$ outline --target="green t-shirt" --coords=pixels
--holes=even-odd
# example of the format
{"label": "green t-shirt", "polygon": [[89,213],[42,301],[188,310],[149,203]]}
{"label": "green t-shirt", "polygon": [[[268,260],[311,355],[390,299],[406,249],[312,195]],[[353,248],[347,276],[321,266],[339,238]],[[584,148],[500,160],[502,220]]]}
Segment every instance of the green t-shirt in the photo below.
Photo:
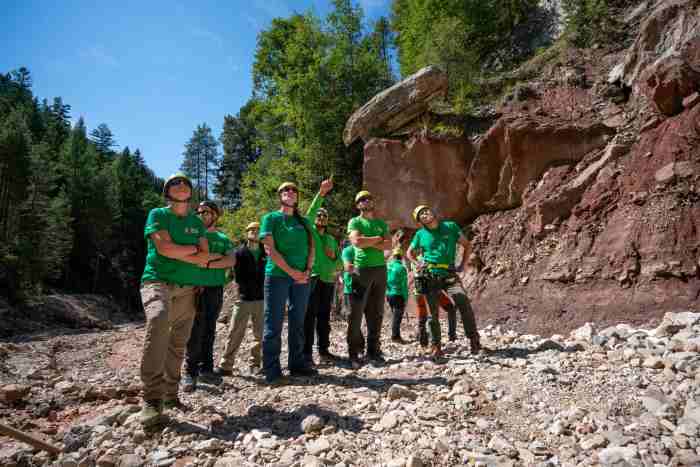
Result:
{"label": "green t-shirt", "polygon": [[[354,263],[355,251],[354,247],[351,244],[343,249],[342,253],[342,257],[343,263]],[[352,274],[343,271],[344,294],[352,294]]]}
{"label": "green t-shirt", "polygon": [[[267,214],[262,218],[259,236],[261,241],[271,234],[274,241],[275,248],[285,260],[290,267],[297,270],[302,271],[306,270],[307,263],[309,252],[309,246],[307,232],[303,225],[293,215],[287,215],[280,211],[274,211]],[[289,277],[286,273],[274,263],[270,255],[267,260],[265,272],[266,276],[274,276]],[[311,228],[307,220],[302,218],[303,221],[307,223],[307,227]]]}
{"label": "green t-shirt", "polygon": [[206,236],[206,229],[200,218],[191,211],[183,218],[173,213],[169,207],[151,209],[147,219],[144,234],[147,241],[147,252],[146,263],[141,282],[158,281],[182,286],[189,285],[202,285],[200,268],[193,264],[163,256],[158,253],[154,241],[150,238],[151,234],[160,231],[167,231],[175,245],[198,245],[199,239]]}
{"label": "green t-shirt", "polygon": [[[347,230],[348,234],[354,231],[358,231],[362,236],[367,237],[384,236],[388,235],[389,230],[387,225],[382,219],[368,219],[358,216],[353,218],[349,221]],[[355,247],[355,266],[359,268],[366,267],[382,266],[385,265],[384,251],[374,247],[360,248]]]}
{"label": "green t-shirt", "polygon": [[402,296],[406,301],[408,298],[408,280],[406,268],[400,260],[392,259],[387,266],[387,286],[386,295],[397,295]]}
{"label": "green t-shirt", "polygon": [[[315,245],[315,249],[314,264],[312,270],[312,275],[317,275],[323,282],[330,283],[335,283],[335,274],[337,270],[339,252],[337,242],[333,236],[327,233],[321,234],[317,229],[315,225],[316,217],[318,210],[323,203],[324,198],[317,193],[308,209],[306,218],[312,226]],[[334,252],[336,259],[333,259],[326,255],[325,250],[328,249]]]}
{"label": "green t-shirt", "polygon": [[[213,232],[207,231],[206,235],[209,245],[209,252],[215,254],[228,255],[234,248],[233,244],[229,238],[223,233],[219,231],[215,231]],[[228,269],[224,268],[217,268],[209,269],[201,268],[200,270],[202,274],[202,285],[207,286],[223,286],[228,282],[227,277],[227,273]]]}
{"label": "green t-shirt", "polygon": [[[457,224],[451,221],[440,221],[436,229],[430,229],[424,226],[416,232],[411,242],[410,247],[415,250],[420,250],[422,257],[425,262],[430,264],[453,265],[455,259],[457,242],[461,234],[461,229]],[[447,273],[447,269],[437,268],[435,272]]]}

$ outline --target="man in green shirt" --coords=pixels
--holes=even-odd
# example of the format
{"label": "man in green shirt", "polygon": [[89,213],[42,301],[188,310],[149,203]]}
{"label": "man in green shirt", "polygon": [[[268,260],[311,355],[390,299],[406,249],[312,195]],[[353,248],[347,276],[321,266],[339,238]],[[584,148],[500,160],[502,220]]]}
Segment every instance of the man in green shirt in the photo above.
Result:
{"label": "man in green shirt", "polygon": [[181,367],[195,314],[195,287],[201,284],[200,268],[205,267],[210,259],[205,226],[189,207],[192,191],[192,183],[184,174],[179,173],[170,177],[164,185],[164,194],[169,206],[151,210],[147,219],[144,234],[147,241],[146,265],[142,276],[141,296],[147,322],[140,368],[144,394],[144,403],[138,419],[145,425],[152,425],[159,422],[163,407],[181,407],[178,397],[178,389]]}
{"label": "man in green shirt", "polygon": [[[441,291],[446,292],[461,314],[465,332],[470,340],[472,353],[478,353],[481,347],[473,311],[457,273],[463,270],[471,250],[471,244],[462,233],[460,228],[456,223],[449,221],[439,221],[428,206],[420,205],[413,212],[414,219],[421,227],[414,236],[407,252],[408,259],[416,264],[423,282],[418,291],[426,297],[430,313],[429,327],[431,332],[432,346],[432,357],[437,358],[442,357],[440,327],[438,316],[439,310],[439,298]],[[464,251],[461,264],[456,269],[454,265],[457,243],[462,244]]]}
{"label": "man in green shirt", "polygon": [[370,192],[362,190],[355,196],[355,204],[361,214],[348,222],[347,232],[350,240],[355,249],[355,256],[354,260],[355,272],[352,282],[351,309],[347,335],[349,357],[352,368],[358,368],[362,365],[359,359],[365,343],[361,328],[362,315],[365,317],[367,328],[367,357],[371,363],[380,364],[384,362],[380,346],[380,339],[384,308],[387,277],[384,250],[392,249],[392,242],[387,224],[383,220],[375,218],[375,202]]}
{"label": "man in green shirt", "polygon": [[388,302],[392,311],[393,318],[392,323],[392,341],[401,344],[405,343],[401,336],[400,329],[405,307],[408,297],[408,277],[406,269],[402,261],[402,253],[400,248],[396,248],[392,253],[392,257],[387,266],[387,290],[386,294]]}
{"label": "man in green shirt", "polygon": [[197,387],[198,379],[205,383],[218,385],[221,381],[220,377],[214,374],[213,348],[216,334],[216,325],[223,303],[223,287],[227,281],[227,271],[235,265],[234,246],[230,239],[215,227],[221,212],[220,208],[212,201],[204,201],[199,204],[198,213],[207,229],[206,234],[210,252],[210,259],[204,268],[200,270],[202,287],[198,288],[197,306],[198,310],[196,314],[187,348],[187,354],[185,362],[185,375],[182,382],[183,391],[192,393]]}
{"label": "man in green shirt", "polygon": [[312,225],[312,229],[315,245],[315,255],[311,278],[311,293],[305,317],[305,330],[304,357],[308,364],[313,366],[313,348],[316,333],[318,336],[318,351],[321,362],[328,363],[335,360],[335,356],[330,353],[330,314],[335,287],[336,273],[339,254],[337,240],[327,231],[328,219],[328,212],[321,206],[327,194],[333,187],[332,177],[323,181],[306,214],[307,218]]}

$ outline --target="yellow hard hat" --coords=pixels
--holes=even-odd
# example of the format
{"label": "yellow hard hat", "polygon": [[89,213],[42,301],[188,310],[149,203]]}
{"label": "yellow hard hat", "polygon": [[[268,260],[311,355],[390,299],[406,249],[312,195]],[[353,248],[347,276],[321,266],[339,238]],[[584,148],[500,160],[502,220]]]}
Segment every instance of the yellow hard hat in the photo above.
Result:
{"label": "yellow hard hat", "polygon": [[298,193],[298,188],[296,184],[292,182],[284,182],[278,187],[277,192],[278,193],[279,193],[285,189],[291,187],[295,189]]}
{"label": "yellow hard hat", "polygon": [[419,223],[419,216],[421,212],[425,209],[430,209],[430,207],[426,205],[418,205],[413,211],[412,217],[416,223]]}
{"label": "yellow hard hat", "polygon": [[358,192],[355,197],[355,203],[359,202],[360,199],[367,197],[372,197],[372,195],[369,191],[363,190],[359,192]]}
{"label": "yellow hard hat", "polygon": [[252,222],[248,224],[245,230],[248,231],[252,229],[259,229],[260,225],[259,222]]}

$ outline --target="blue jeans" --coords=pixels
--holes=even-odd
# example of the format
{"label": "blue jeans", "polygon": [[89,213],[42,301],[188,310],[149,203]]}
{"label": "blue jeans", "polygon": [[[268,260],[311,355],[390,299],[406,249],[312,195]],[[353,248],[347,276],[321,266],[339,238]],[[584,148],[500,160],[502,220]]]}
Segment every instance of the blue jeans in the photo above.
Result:
{"label": "blue jeans", "polygon": [[281,335],[283,323],[285,303],[288,303],[288,366],[290,370],[305,368],[305,364],[303,356],[305,314],[310,292],[310,284],[296,284],[291,277],[266,276],[264,284],[264,318],[263,341],[263,368],[266,380],[272,381],[282,376],[280,360],[281,346]]}

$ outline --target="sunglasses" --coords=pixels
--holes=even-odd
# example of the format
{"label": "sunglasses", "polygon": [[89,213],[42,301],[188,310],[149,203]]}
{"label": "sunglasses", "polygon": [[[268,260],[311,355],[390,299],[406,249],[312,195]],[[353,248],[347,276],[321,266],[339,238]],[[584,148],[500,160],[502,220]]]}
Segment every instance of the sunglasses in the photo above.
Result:
{"label": "sunglasses", "polygon": [[208,210],[201,210],[196,214],[201,215],[213,215],[212,211]]}
{"label": "sunglasses", "polygon": [[174,180],[169,183],[169,186],[174,186],[185,185],[189,186],[189,184],[186,180],[182,179],[178,179]]}
{"label": "sunglasses", "polygon": [[292,192],[297,193],[298,191],[297,189],[290,187],[288,187],[283,189],[279,192]]}
{"label": "sunglasses", "polygon": [[369,201],[371,201],[374,199],[371,197],[363,197],[358,200],[358,203]]}

